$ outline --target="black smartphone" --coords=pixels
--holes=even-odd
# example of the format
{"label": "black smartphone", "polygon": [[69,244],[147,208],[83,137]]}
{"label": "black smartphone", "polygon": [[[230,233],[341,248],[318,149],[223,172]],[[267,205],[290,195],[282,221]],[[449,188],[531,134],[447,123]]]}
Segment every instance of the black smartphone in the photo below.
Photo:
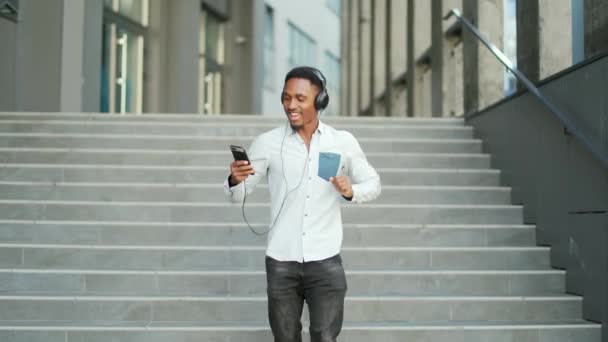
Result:
{"label": "black smartphone", "polygon": [[251,166],[251,163],[244,148],[240,146],[236,145],[231,145],[229,146],[235,160],[236,161],[242,161],[240,160],[248,161]]}
{"label": "black smartphone", "polygon": [[240,161],[242,160],[250,162],[246,152],[244,148],[240,146],[236,145],[230,145],[230,149],[232,153],[235,160],[236,161]]}

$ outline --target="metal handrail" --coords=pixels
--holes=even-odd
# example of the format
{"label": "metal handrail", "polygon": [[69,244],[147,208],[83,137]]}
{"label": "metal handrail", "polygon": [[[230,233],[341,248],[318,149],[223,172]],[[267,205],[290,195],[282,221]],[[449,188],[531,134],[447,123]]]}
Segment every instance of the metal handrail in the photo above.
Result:
{"label": "metal handrail", "polygon": [[559,109],[541,93],[539,89],[524,75],[519,71],[509,59],[505,56],[503,52],[499,49],[486,38],[482,34],[470,21],[462,16],[460,10],[456,9],[452,9],[443,19],[446,20],[454,16],[481,41],[500,62],[516,76],[518,80],[548,108],[566,128],[567,132],[578,138],[581,143],[597,158],[608,168],[608,155],[603,154],[601,150],[583,134],[573,122],[569,119],[569,115]]}

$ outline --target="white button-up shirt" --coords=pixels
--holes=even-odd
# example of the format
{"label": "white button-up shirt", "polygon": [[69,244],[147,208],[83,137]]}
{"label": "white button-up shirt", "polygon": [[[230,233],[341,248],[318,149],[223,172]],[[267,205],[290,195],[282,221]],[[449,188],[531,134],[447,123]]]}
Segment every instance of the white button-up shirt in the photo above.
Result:
{"label": "white button-up shirt", "polygon": [[347,202],[331,183],[319,176],[319,152],[330,152],[340,154],[340,162],[337,175],[347,175],[351,179],[353,191],[352,202],[360,203],[372,200],[378,196],[381,190],[379,174],[368,162],[355,137],[350,132],[338,130],[319,121],[319,125],[313,136],[308,150],[304,141],[287,123],[257,137],[247,152],[256,173],[239,184],[229,188],[228,179],[224,184],[226,194],[232,202],[238,203],[243,201],[244,189],[250,194],[264,177],[268,177],[271,203],[269,227],[277,219],[268,234],[267,256],[280,261],[295,261],[299,262],[321,260],[334,256],[340,252],[343,235],[340,202]]}

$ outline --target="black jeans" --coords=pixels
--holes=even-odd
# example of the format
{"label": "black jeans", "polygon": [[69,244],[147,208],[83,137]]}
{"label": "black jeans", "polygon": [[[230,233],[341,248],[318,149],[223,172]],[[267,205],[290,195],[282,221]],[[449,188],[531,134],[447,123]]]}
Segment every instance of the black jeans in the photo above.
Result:
{"label": "black jeans", "polygon": [[302,314],[304,299],[308,305],[310,316],[310,334],[312,342],[335,342],[342,328],[344,307],[344,300],[347,287],[345,275],[340,254],[327,259],[302,263],[296,262],[281,262],[266,256],[266,265],[268,306],[270,325],[276,342],[298,342],[302,341],[301,333],[302,327],[300,319]]}

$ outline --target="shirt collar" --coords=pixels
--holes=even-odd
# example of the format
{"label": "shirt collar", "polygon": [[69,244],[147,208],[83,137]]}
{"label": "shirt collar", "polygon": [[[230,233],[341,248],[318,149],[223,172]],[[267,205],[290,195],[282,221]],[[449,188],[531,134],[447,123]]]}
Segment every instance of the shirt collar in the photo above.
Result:
{"label": "shirt collar", "polygon": [[[323,134],[326,130],[327,129],[325,124],[319,119],[319,123],[316,132],[318,132],[319,134]],[[292,130],[291,128],[290,135],[296,134],[296,132],[293,128]],[[287,124],[288,125],[289,125],[288,121]]]}

